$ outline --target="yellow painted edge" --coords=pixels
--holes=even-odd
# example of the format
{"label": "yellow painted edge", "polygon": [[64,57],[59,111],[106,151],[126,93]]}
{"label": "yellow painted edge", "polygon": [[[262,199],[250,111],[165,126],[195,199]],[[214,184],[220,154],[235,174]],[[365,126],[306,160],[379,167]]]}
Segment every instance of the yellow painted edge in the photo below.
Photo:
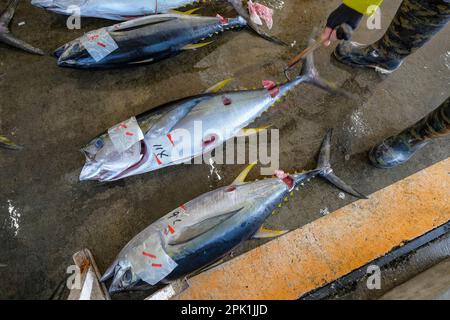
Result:
{"label": "yellow painted edge", "polygon": [[198,275],[189,280],[191,287],[176,298],[183,299],[296,299],[302,295],[337,279],[377,258],[382,256],[403,243],[418,237],[450,220],[450,204],[448,200],[450,191],[450,157],[371,195],[369,200],[359,200],[328,215],[259,247],[221,265]]}

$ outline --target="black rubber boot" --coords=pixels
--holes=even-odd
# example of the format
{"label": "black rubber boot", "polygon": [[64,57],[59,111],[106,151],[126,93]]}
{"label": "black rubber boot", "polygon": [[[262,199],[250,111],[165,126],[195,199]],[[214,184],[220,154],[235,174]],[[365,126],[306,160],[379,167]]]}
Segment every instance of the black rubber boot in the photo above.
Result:
{"label": "black rubber boot", "polygon": [[450,96],[435,110],[412,126],[406,129],[398,135],[387,138],[380,144],[372,148],[369,154],[369,158],[372,164],[379,168],[391,168],[397,166],[406,162],[419,150],[427,144],[434,138],[446,135],[450,133]]}
{"label": "black rubber boot", "polygon": [[386,139],[380,144],[374,147],[369,153],[369,158],[372,164],[376,167],[384,169],[395,167],[406,162],[419,150],[426,145],[429,141],[418,140],[403,134],[390,137]]}
{"label": "black rubber boot", "polygon": [[335,50],[334,55],[337,60],[345,64],[355,67],[371,68],[383,74],[388,74],[398,69],[402,63],[402,60],[386,56],[372,45],[365,45],[355,42],[346,41],[339,44]]}

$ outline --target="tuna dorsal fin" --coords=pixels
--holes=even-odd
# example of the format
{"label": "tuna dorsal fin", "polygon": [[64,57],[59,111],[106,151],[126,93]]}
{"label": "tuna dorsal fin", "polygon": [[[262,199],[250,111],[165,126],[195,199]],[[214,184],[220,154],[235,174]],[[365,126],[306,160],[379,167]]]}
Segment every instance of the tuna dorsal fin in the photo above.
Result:
{"label": "tuna dorsal fin", "polygon": [[11,141],[5,137],[0,135],[0,147],[13,150],[19,150],[23,148],[23,147],[16,144]]}
{"label": "tuna dorsal fin", "polygon": [[280,236],[290,231],[288,230],[273,230],[266,228],[263,226],[261,226],[259,230],[253,235],[253,238],[257,239],[266,238],[271,238]]}
{"label": "tuna dorsal fin", "polygon": [[19,0],[11,0],[8,5],[6,9],[0,14],[0,41],[9,45],[23,50],[27,52],[35,54],[44,55],[43,51],[30,45],[27,43],[17,38],[9,31],[8,27],[14,15],[16,9],[19,3]]}
{"label": "tuna dorsal fin", "polygon": [[169,10],[171,13],[187,15],[194,15],[193,13],[199,10],[201,8],[195,8],[185,11],[181,11],[173,9]]}
{"label": "tuna dorsal fin", "polygon": [[233,78],[230,78],[223,80],[215,84],[206,90],[205,89],[205,93],[215,93],[219,91],[224,87],[230,82],[234,79]]}
{"label": "tuna dorsal fin", "polygon": [[266,126],[255,128],[247,128],[241,129],[238,135],[236,136],[239,136],[244,137],[249,136],[260,133],[261,132],[265,130],[266,130],[272,126],[273,125],[266,125]]}
{"label": "tuna dorsal fin", "polygon": [[256,164],[256,162],[253,162],[244,169],[238,176],[234,181],[232,184],[233,185],[238,185],[244,183],[246,178],[248,174],[251,170]]}
{"label": "tuna dorsal fin", "polygon": [[170,245],[178,245],[189,241],[207,232],[223,222],[227,220],[243,209],[241,208],[227,212],[221,213],[217,215],[203,220],[195,224],[188,226],[183,227],[182,229],[176,232],[177,236],[167,242]]}
{"label": "tuna dorsal fin", "polygon": [[214,42],[215,41],[210,41],[208,42],[198,43],[192,44],[188,44],[186,45],[181,48],[183,50],[192,50],[204,47]]}

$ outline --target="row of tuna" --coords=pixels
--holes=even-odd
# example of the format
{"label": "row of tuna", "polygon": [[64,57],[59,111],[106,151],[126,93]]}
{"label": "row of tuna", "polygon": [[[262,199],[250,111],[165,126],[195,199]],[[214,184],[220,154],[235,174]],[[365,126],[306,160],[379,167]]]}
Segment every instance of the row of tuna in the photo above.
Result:
{"label": "row of tuna", "polygon": [[[141,289],[187,276],[216,262],[238,245],[252,238],[275,237],[288,231],[267,230],[263,224],[273,211],[304,183],[317,176],[322,177],[338,188],[356,197],[366,198],[337,177],[331,168],[330,161],[331,129],[323,140],[316,169],[302,173],[288,174],[278,170],[272,178],[251,182],[244,181],[253,164],[246,168],[232,184],[204,194],[180,206],[146,228],[127,244],[104,274],[102,281],[111,279],[110,292]],[[87,159],[80,175],[80,180],[113,181],[183,163],[211,151],[239,134],[279,100],[303,83],[313,85],[332,93],[347,94],[335,86],[320,78],[311,55],[306,58],[299,76],[282,84],[264,80],[261,89],[230,91],[221,91],[227,80],[217,84],[204,93],[164,104],[114,126],[94,139],[82,149]],[[163,13],[134,19],[92,32],[61,47],[55,53],[60,66],[83,68],[105,68],[154,62],[191,49],[199,48],[209,43],[208,38],[223,31],[249,26],[265,38],[279,42],[258,30],[235,0],[231,1],[240,15],[234,18],[194,16],[190,14],[166,13],[167,11],[190,3],[190,1],[107,0],[33,0],[32,3],[58,13],[69,14],[69,5],[79,5],[82,15],[118,20],[150,14]],[[33,53],[42,54],[39,50],[14,37],[7,29],[19,0],[13,0],[0,18],[0,40]],[[0,135],[0,147],[20,148]],[[188,143],[177,137],[179,131],[188,133],[195,140]],[[195,136],[195,123],[201,123],[207,135]]]}

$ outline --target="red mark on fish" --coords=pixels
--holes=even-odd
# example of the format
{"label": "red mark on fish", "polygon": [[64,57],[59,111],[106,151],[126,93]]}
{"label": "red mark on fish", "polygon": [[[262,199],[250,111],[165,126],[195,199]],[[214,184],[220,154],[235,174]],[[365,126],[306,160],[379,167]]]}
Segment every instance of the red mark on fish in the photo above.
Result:
{"label": "red mark on fish", "polygon": [[160,165],[162,164],[162,163],[160,159],[158,158],[156,154],[154,154],[154,156],[159,166]]}
{"label": "red mark on fish", "polygon": [[206,147],[212,144],[216,141],[217,137],[216,135],[211,135],[210,137],[205,140],[204,138],[203,143],[203,147]]}
{"label": "red mark on fish", "polygon": [[168,138],[172,145],[174,145],[174,142],[173,142],[171,134],[169,134],[171,133],[167,134],[167,138]]}
{"label": "red mark on fish", "polygon": [[175,232],[174,228],[170,225],[168,225],[168,229],[171,234],[173,234]]}
{"label": "red mark on fish", "polygon": [[98,45],[104,48],[106,47],[106,45],[100,42],[97,42],[97,46]]}
{"label": "red mark on fish", "polygon": [[222,25],[225,25],[229,23],[229,20],[228,19],[224,17],[219,14],[216,15],[216,16],[219,20]]}
{"label": "red mark on fish", "polygon": [[134,134],[130,132],[127,131],[125,134],[128,136],[134,136]]}
{"label": "red mark on fish", "polygon": [[186,211],[186,207],[185,204],[181,204],[183,205],[180,205],[180,209],[181,208]]}
{"label": "red mark on fish", "polygon": [[270,80],[263,80],[262,83],[264,87],[264,88],[268,90],[271,97],[274,98],[279,94],[279,89],[276,83]]}
{"label": "red mark on fish", "polygon": [[292,189],[294,186],[294,182],[293,178],[284,172],[285,171],[280,170],[276,170],[275,173],[275,175],[287,185],[289,189]]}
{"label": "red mark on fish", "polygon": [[250,0],[249,0],[247,4],[250,15],[251,20],[256,24],[259,25],[263,25],[262,20],[264,20],[266,24],[269,29],[272,29],[273,25],[273,13],[274,13],[273,9],[267,7],[263,5],[258,3],[254,3]]}
{"label": "red mark on fish", "polygon": [[233,101],[229,98],[225,96],[223,96],[222,100],[224,105],[227,106],[231,104],[232,102]]}
{"label": "red mark on fish", "polygon": [[150,266],[155,267],[162,267],[162,264],[151,263],[153,264]]}
{"label": "red mark on fish", "polygon": [[143,255],[154,259],[158,258],[154,255],[144,251],[145,252],[142,252]]}

